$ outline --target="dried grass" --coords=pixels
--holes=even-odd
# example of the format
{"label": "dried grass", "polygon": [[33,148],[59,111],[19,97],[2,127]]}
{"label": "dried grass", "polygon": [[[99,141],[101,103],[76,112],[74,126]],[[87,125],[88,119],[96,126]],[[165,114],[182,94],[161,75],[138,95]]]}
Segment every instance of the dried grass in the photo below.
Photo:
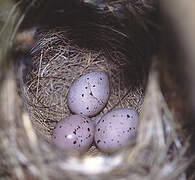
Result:
{"label": "dried grass", "polygon": [[65,117],[70,115],[71,113],[67,105],[67,95],[70,87],[74,80],[79,78],[82,75],[89,72],[100,71],[106,72],[110,76],[111,90],[111,96],[106,106],[102,112],[101,115],[115,108],[133,108],[140,111],[142,99],[143,99],[143,88],[141,84],[139,87],[132,87],[128,86],[126,80],[130,82],[133,77],[128,77],[129,74],[127,70],[122,70],[122,67],[126,67],[129,65],[127,57],[119,51],[109,51],[109,58],[107,58],[107,50],[100,50],[98,51],[85,49],[73,44],[67,37],[66,27],[61,30],[54,30],[46,31],[40,34],[39,33],[40,38],[31,53],[33,58],[31,67],[29,72],[24,73],[24,64],[22,64],[19,70],[21,74],[20,81],[21,94],[25,103],[25,105],[36,129],[49,140],[57,122]]}
{"label": "dried grass", "polygon": [[[66,179],[86,179],[101,179],[105,180],[132,179],[139,180],[144,179],[148,180],[152,179],[165,180],[186,180],[186,169],[193,159],[187,157],[186,152],[190,144],[187,138],[181,141],[182,128],[170,111],[165,100],[160,87],[160,71],[162,64],[161,58],[155,58],[150,69],[144,98],[142,103],[143,93],[143,87],[135,88],[129,88],[126,83],[120,84],[129,81],[122,75],[126,71],[125,66],[122,66],[124,71],[117,71],[122,68],[113,57],[121,57],[121,54],[112,54],[119,51],[105,51],[94,49],[89,49],[76,45],[75,42],[70,42],[71,38],[67,38],[63,35],[60,42],[56,41],[50,42],[48,37],[42,39],[41,50],[39,44],[32,51],[34,60],[30,67],[30,74],[25,62],[20,63],[19,74],[22,99],[17,92],[18,88],[16,78],[14,63],[8,65],[5,57],[1,58],[6,66],[6,72],[4,66],[0,66],[1,69],[0,74],[3,80],[0,84],[0,120],[1,124],[0,129],[0,176],[4,179]],[[61,118],[59,114],[68,112],[68,108],[64,108],[55,105],[61,104],[61,98],[67,97],[65,93],[59,98],[54,97],[59,93],[53,91],[52,87],[58,86],[60,90],[62,81],[65,78],[65,91],[66,93],[73,80],[86,72],[101,69],[110,73],[111,79],[115,85],[113,89],[113,101],[107,105],[107,110],[118,104],[118,106],[133,106],[138,109],[142,106],[141,111],[139,131],[135,147],[128,147],[118,152],[111,155],[107,155],[94,153],[93,149],[85,155],[73,155],[58,151],[42,137],[49,137],[51,133],[52,125],[47,122],[49,116],[46,112],[46,118],[42,118],[40,123],[37,117],[40,117],[40,111],[45,111],[47,106],[51,106],[50,100],[56,99],[53,112],[49,114],[57,117],[56,121]],[[52,63],[51,62],[49,51],[52,43],[57,44],[59,48],[57,48]],[[58,31],[54,33],[53,30],[49,34],[53,39],[59,40],[59,35],[66,34],[66,32]],[[51,99],[44,100],[40,99],[42,91],[51,95]],[[71,64],[69,71],[61,65],[67,62]],[[40,37],[44,37],[48,35],[48,32],[43,32]],[[56,74],[50,74],[50,71],[56,71],[61,70]],[[115,97],[120,95],[120,101],[116,101]],[[67,61],[66,57],[71,58],[71,63]],[[24,104],[29,113],[25,112]],[[112,56],[108,56],[108,52],[111,52]],[[127,95],[128,94],[123,100],[123,95]],[[9,62],[14,62],[12,58]],[[115,75],[119,72],[120,76]],[[141,71],[146,75],[147,71],[145,72]],[[59,76],[64,78],[55,78]],[[134,90],[132,94],[130,90]]]}

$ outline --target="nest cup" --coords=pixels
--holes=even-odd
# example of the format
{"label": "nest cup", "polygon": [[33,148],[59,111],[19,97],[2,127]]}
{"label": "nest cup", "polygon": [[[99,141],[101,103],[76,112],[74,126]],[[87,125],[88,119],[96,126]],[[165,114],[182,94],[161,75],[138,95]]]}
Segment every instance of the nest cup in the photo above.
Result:
{"label": "nest cup", "polygon": [[[184,150],[178,134],[181,130],[175,124],[174,118],[168,108],[160,89],[159,74],[159,64],[154,62],[149,74],[150,60],[154,50],[153,41],[155,37],[153,32],[146,28],[145,21],[139,20],[141,12],[145,12],[142,3],[134,8],[141,11],[134,15],[130,13],[124,14],[119,13],[117,17],[110,13],[104,13],[91,6],[82,3],[72,7],[67,11],[61,11],[63,7],[47,13],[50,21],[41,22],[33,36],[33,47],[20,56],[17,68],[9,66],[9,71],[3,73],[4,83],[1,87],[1,102],[5,102],[6,106],[1,103],[0,109],[2,116],[1,141],[0,145],[3,174],[8,179],[96,179],[144,179],[185,179],[186,160],[183,154]],[[140,115],[140,126],[137,141],[134,147],[128,147],[110,155],[100,153],[94,145],[86,154],[68,154],[57,149],[50,144],[52,132],[57,122],[71,114],[67,104],[67,94],[72,83],[82,75],[96,71],[105,71],[109,77],[111,88],[110,97],[108,102],[103,110],[98,116],[93,118],[94,121],[104,114],[114,109],[121,108],[134,108]],[[13,72],[17,69],[17,81]],[[175,169],[174,173],[170,172],[170,168]],[[145,86],[148,87],[145,93]],[[20,96],[16,93],[17,89]]]}
{"label": "nest cup", "polygon": [[[124,28],[118,25],[115,17],[105,14],[94,9],[93,15],[90,11],[85,12],[85,16],[92,16],[97,17],[97,20],[102,19],[101,23],[97,21],[85,20],[78,20],[79,24],[77,24],[61,27],[45,27],[37,29],[35,35],[36,43],[30,52],[31,60],[27,59],[28,64],[30,60],[30,66],[23,68],[22,72],[23,76],[20,81],[21,95],[28,113],[37,132],[43,136],[50,142],[52,133],[57,122],[71,114],[67,104],[67,95],[72,83],[81,76],[89,72],[101,71],[105,72],[109,76],[111,93],[108,103],[100,114],[102,115],[116,108],[132,108],[140,112],[143,96],[143,80],[147,74],[147,69],[149,62],[148,55],[144,51],[140,50],[138,38],[143,37],[143,34],[139,36],[131,37],[129,32]],[[136,29],[141,28],[138,24],[134,24]],[[100,116],[93,118],[96,121]],[[78,14],[73,15],[79,19]],[[142,64],[147,61],[147,66]],[[145,43],[144,39],[141,46]]]}
{"label": "nest cup", "polygon": [[[128,84],[128,82],[134,81],[135,76],[132,72],[130,78],[129,76],[128,69],[123,70],[122,67],[128,67],[130,61],[128,56],[119,51],[110,49],[90,50],[82,48],[72,42],[67,35],[66,27],[61,29],[47,30],[41,33],[38,33],[39,38],[37,43],[31,52],[32,58],[31,67],[27,74],[24,73],[23,80],[21,84],[21,94],[25,103],[25,106],[37,131],[49,140],[53,130],[57,122],[71,114],[67,104],[67,95],[72,83],[81,76],[89,72],[102,71],[106,72],[109,76],[111,87],[111,93],[108,103],[101,113],[101,115],[115,108],[132,108],[138,111],[140,111],[141,104],[143,96],[143,87],[141,83],[137,84]],[[105,33],[105,38],[109,41],[110,35],[108,38]]]}

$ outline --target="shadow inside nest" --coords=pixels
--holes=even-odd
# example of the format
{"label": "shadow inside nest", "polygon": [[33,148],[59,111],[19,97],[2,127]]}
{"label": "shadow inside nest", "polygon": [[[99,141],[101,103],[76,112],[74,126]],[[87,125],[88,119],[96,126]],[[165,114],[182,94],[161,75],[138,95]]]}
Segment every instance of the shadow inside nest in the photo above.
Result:
{"label": "shadow inside nest", "polygon": [[[103,11],[94,6],[84,3],[76,3],[73,1],[64,1],[54,2],[50,1],[45,5],[43,7],[42,14],[38,16],[32,16],[36,11],[31,10],[27,15],[20,29],[30,28],[33,23],[37,30],[34,38],[39,40],[39,36],[44,32],[55,28],[57,31],[61,31],[62,35],[61,41],[63,41],[63,36],[70,40],[72,45],[80,48],[81,49],[85,49],[93,51],[103,51],[106,57],[112,61],[114,61],[120,65],[123,72],[124,70],[126,85],[132,88],[141,84],[146,81],[146,79],[150,65],[150,60],[152,55],[156,49],[154,40],[148,30],[141,24],[137,20],[125,7],[121,6],[123,14],[119,13],[113,13],[109,11]],[[122,66],[123,62],[120,62],[121,58],[117,59],[110,52],[120,52],[127,62]],[[55,45],[56,41],[52,43]],[[62,34],[64,30],[65,34]]]}

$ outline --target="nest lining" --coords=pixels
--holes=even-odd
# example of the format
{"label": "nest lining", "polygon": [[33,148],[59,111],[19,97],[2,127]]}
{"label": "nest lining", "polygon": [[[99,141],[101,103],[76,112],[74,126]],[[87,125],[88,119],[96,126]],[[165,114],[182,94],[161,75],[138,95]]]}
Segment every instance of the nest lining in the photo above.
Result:
{"label": "nest lining", "polygon": [[[67,94],[72,83],[82,75],[90,72],[99,71],[103,71],[107,73],[109,77],[111,86],[111,95],[107,104],[99,116],[92,118],[95,122],[99,117],[113,109],[118,108],[132,108],[140,112],[143,96],[143,87],[140,83],[140,86],[134,87],[127,85],[126,79],[131,80],[131,77],[126,77],[128,74],[126,67],[124,71],[122,68],[128,66],[128,57],[119,51],[109,51],[109,57],[107,54],[107,50],[90,50],[82,48],[76,45],[68,39],[66,29],[52,29],[54,30],[40,31],[37,43],[31,52],[32,60],[30,71],[23,75],[23,80],[21,83],[22,93],[21,93],[26,107],[35,128],[38,132],[40,134],[50,142],[51,138],[52,132],[57,122],[71,114],[67,104]],[[94,148],[93,146],[89,152],[93,152]]]}

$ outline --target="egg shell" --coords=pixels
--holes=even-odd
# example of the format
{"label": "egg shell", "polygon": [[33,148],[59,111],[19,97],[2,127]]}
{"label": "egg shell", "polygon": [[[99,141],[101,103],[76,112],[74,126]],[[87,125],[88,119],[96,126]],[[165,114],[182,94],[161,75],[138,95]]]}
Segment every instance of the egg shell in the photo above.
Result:
{"label": "egg shell", "polygon": [[97,146],[100,150],[107,153],[111,153],[120,149],[120,148],[130,144],[131,143],[135,142],[137,129],[139,120],[138,114],[135,110],[131,109],[118,109],[113,111],[112,111],[103,116],[98,122],[95,129],[95,134],[94,139]]}
{"label": "egg shell", "polygon": [[86,74],[82,76],[73,83],[69,90],[68,97],[67,97],[69,109],[76,114],[81,114],[86,116],[91,117],[96,115],[103,109],[107,102],[110,94],[109,79],[106,73],[104,72],[92,72]]}
{"label": "egg shell", "polygon": [[77,115],[72,115],[58,122],[54,130],[53,131],[52,140],[55,145],[61,149],[67,151],[73,151],[82,152],[80,153],[87,151],[90,147],[93,141],[94,135],[94,125],[88,117]]}

